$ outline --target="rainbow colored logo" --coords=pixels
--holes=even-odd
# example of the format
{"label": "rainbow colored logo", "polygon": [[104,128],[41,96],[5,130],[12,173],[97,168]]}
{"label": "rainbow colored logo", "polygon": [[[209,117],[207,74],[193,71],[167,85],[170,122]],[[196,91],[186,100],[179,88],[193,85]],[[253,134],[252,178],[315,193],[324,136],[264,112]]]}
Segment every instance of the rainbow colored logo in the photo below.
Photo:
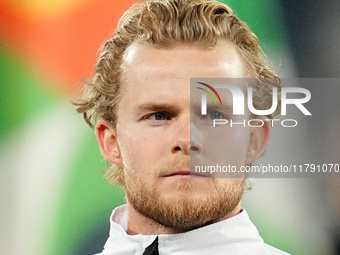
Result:
{"label": "rainbow colored logo", "polygon": [[[211,86],[207,84],[200,82],[196,82],[199,84],[203,85],[207,87],[212,91],[213,91],[219,100],[219,101],[222,106],[222,102],[220,97],[217,91]],[[213,100],[215,104],[216,106],[217,104],[217,103],[212,93],[205,89],[200,87],[195,87],[202,90],[206,92]]]}

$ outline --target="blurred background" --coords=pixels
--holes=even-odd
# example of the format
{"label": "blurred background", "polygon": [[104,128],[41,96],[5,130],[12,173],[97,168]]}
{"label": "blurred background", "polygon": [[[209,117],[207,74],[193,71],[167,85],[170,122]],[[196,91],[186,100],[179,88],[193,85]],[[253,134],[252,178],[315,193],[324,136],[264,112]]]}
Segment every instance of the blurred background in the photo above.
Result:
{"label": "blurred background", "polygon": [[[110,213],[114,207],[124,203],[124,191],[108,184],[100,172],[106,168],[96,143],[94,133],[76,113],[69,101],[80,96],[82,79],[91,76],[100,45],[113,32],[119,18],[135,1],[101,0],[0,0],[0,254],[16,255],[21,254],[36,255],[92,254],[101,251],[108,236]],[[258,36],[271,64],[281,77],[340,77],[340,15],[340,1],[300,0],[229,0],[224,2],[230,5],[238,16],[247,23]],[[243,205],[247,210],[267,243],[293,254],[340,254],[340,188],[339,179],[254,179],[252,190],[245,193]],[[321,140],[314,145],[330,151],[339,158],[340,152],[332,144],[338,144],[340,139],[339,116],[339,108],[334,109],[334,131],[326,146]],[[306,130],[307,136],[320,131],[311,128]],[[282,147],[287,150],[295,150],[298,156],[298,148]]]}

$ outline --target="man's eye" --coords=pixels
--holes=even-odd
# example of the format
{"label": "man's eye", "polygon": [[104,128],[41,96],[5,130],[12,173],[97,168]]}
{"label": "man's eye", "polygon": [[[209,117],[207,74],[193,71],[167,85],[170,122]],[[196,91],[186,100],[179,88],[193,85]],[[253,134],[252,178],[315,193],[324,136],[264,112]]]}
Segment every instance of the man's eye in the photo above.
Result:
{"label": "man's eye", "polygon": [[209,116],[211,120],[217,119],[221,119],[222,117],[221,113],[215,111],[211,111],[213,112],[210,112]]}
{"label": "man's eye", "polygon": [[168,120],[169,118],[169,117],[166,113],[162,112],[158,112],[156,113],[155,113],[149,116],[148,119],[160,121],[163,120]]}

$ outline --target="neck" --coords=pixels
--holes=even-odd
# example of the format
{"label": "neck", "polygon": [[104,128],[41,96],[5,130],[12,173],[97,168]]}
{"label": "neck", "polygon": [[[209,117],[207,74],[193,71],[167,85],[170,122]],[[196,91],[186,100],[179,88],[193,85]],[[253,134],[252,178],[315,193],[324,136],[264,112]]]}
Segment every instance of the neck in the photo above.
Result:
{"label": "neck", "polygon": [[[174,234],[186,232],[193,229],[174,228],[170,227],[166,227],[139,213],[135,210],[129,202],[127,202],[128,212],[128,225],[127,234],[132,235],[140,234],[149,235],[170,234]],[[242,211],[241,207],[241,203],[239,203],[234,210],[224,217],[218,221],[212,222],[209,224],[227,219],[236,215]]]}

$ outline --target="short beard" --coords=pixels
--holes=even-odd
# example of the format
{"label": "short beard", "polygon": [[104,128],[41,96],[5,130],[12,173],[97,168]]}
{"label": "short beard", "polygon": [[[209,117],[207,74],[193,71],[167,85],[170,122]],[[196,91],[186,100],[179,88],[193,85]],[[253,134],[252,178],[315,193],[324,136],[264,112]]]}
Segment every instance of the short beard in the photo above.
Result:
{"label": "short beard", "polygon": [[[192,182],[182,182],[177,186],[176,190],[184,190],[189,195],[184,197],[175,197],[172,199],[164,199],[158,189],[154,186],[150,187],[143,179],[137,179],[126,176],[126,193],[128,201],[137,212],[159,224],[166,227],[181,229],[186,231],[219,221],[225,218],[234,210],[241,200],[244,188],[244,179],[234,179],[230,178],[218,179],[214,179],[215,183],[215,187],[204,199],[195,195]],[[176,166],[183,165],[183,160],[177,161],[167,165],[166,169],[161,170],[160,172],[165,172],[169,169],[176,169]]]}

